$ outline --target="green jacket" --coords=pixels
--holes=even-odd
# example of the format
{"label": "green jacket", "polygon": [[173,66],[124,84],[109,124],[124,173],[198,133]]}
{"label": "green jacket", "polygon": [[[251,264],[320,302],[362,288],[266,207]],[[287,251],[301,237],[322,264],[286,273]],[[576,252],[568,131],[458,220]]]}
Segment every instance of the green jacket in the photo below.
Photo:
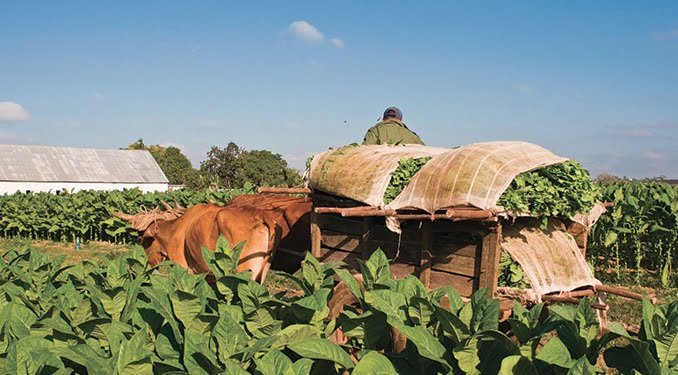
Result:
{"label": "green jacket", "polygon": [[424,143],[416,133],[408,129],[404,123],[397,119],[391,118],[384,121],[379,122],[368,130],[364,138],[363,145],[380,144],[419,144],[424,145]]}

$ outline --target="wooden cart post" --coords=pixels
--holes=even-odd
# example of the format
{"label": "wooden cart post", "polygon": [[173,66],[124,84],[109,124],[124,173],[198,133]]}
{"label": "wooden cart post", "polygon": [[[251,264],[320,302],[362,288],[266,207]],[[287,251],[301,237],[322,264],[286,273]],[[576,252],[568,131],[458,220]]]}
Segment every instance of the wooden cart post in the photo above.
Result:
{"label": "wooden cart post", "polygon": [[488,227],[489,231],[484,237],[482,241],[481,259],[480,270],[479,288],[488,288],[488,292],[490,299],[494,297],[497,289],[499,272],[499,264],[501,253],[500,245],[502,232],[501,224],[497,223],[495,226]]}
{"label": "wooden cart post", "polygon": [[320,219],[320,215],[318,214],[312,209],[310,215],[310,223],[311,245],[311,253],[315,258],[320,258],[321,254],[321,238]]}
{"label": "wooden cart post", "polygon": [[419,271],[419,278],[426,288],[429,288],[430,284],[432,262],[433,244],[432,221],[422,221],[422,236]]}

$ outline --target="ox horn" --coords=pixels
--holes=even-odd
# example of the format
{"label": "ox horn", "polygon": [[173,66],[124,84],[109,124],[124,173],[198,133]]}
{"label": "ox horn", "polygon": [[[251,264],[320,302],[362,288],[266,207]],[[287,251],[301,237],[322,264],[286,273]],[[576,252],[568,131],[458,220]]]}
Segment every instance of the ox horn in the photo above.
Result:
{"label": "ox horn", "polygon": [[161,203],[164,207],[166,211],[172,212],[173,210],[173,208],[166,202],[162,200],[160,201]]}
{"label": "ox horn", "polygon": [[113,215],[114,216],[123,220],[130,222],[134,219],[135,215],[132,215],[119,212],[114,212]]}

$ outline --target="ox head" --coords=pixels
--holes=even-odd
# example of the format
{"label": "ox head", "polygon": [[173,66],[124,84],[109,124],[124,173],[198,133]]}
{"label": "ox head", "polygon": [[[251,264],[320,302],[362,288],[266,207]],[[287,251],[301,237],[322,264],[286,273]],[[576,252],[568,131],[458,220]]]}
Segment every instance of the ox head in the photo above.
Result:
{"label": "ox head", "polygon": [[129,223],[131,227],[139,232],[139,242],[144,248],[148,258],[148,262],[150,266],[155,266],[167,258],[167,252],[158,239],[159,228],[158,227],[158,221],[163,221],[176,219],[184,213],[185,209],[176,204],[177,208],[173,208],[164,202],[161,202],[166,209],[166,212],[156,208],[150,212],[142,207],[141,213],[133,215],[116,212],[113,215]]}

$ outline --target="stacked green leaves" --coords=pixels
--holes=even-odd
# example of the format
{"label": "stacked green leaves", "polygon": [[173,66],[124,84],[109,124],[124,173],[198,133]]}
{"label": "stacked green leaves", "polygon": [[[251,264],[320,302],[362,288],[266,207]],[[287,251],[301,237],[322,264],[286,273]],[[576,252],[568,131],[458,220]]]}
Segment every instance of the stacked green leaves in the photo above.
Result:
{"label": "stacked green leaves", "polygon": [[422,157],[420,158],[401,158],[397,167],[391,174],[391,178],[388,186],[384,194],[384,203],[387,204],[391,203],[405,188],[409,183],[412,178],[432,157]]}
{"label": "stacked green leaves", "polygon": [[[5,252],[0,259],[0,364],[3,373],[22,374],[147,374],[154,373],[229,374],[446,373],[567,373],[595,373],[598,356],[603,351],[607,366],[620,369],[624,373],[668,373],[677,369],[675,345],[678,301],[657,308],[645,303],[641,335],[632,338],[616,323],[609,324],[602,334],[589,301],[585,299],[580,305],[553,308],[545,322],[540,321],[543,304],[527,310],[517,303],[510,324],[516,340],[512,340],[498,330],[499,301],[486,298],[486,289],[475,293],[468,304],[450,286],[428,292],[416,277],[393,280],[385,254],[379,250],[360,265],[364,285],[337,264],[323,264],[308,255],[298,276],[283,274],[297,285],[298,294],[271,294],[264,286],[250,280],[250,273],[236,273],[235,268],[242,247],[230,248],[222,237],[215,253],[204,250],[204,256],[215,277],[214,285],[207,284],[204,275],[192,275],[173,265],[165,275],[148,268],[142,248],[108,262],[64,266],[63,257],[55,258],[27,249]],[[344,281],[356,301],[336,316],[330,316],[329,301],[332,296],[335,276]],[[346,337],[338,344],[329,337]],[[625,336],[624,342],[611,340]]]}
{"label": "stacked green leaves", "polygon": [[515,178],[509,187],[502,195],[498,201],[498,205],[502,206],[508,211],[514,213],[526,213],[539,218],[545,223],[547,217],[564,218],[569,218],[579,213],[588,213],[593,207],[595,203],[600,201],[602,197],[600,190],[592,181],[588,172],[580,163],[574,160],[570,160],[563,163],[556,164],[520,174]]}

